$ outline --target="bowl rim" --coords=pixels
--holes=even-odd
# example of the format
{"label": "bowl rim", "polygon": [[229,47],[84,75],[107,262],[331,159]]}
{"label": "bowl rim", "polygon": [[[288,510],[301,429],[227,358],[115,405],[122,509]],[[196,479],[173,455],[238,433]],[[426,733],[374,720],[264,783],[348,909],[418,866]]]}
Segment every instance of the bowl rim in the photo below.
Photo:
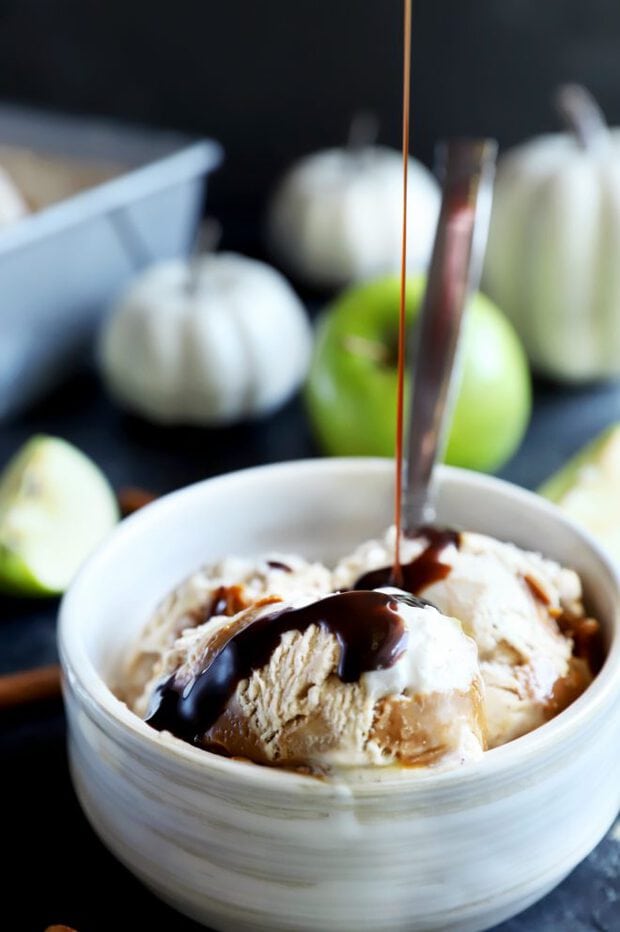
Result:
{"label": "bowl rim", "polygon": [[300,471],[347,473],[385,472],[391,459],[375,457],[342,457],[305,459],[252,467],[204,479],[163,496],[120,523],[81,567],[60,605],[57,640],[64,678],[79,689],[80,698],[98,712],[99,723],[117,741],[119,729],[146,752],[163,756],[195,773],[277,791],[323,792],[346,785],[357,795],[382,795],[395,790],[413,792],[432,789],[461,791],[485,778],[499,778],[537,762],[591,722],[599,710],[620,694],[620,571],[591,534],[542,497],[502,479],[455,467],[439,466],[438,471],[441,481],[466,483],[478,489],[492,488],[535,510],[575,533],[600,564],[615,586],[617,610],[613,619],[610,645],[603,667],[586,691],[558,716],[529,733],[502,746],[486,751],[479,761],[446,771],[418,770],[408,779],[381,773],[378,778],[350,782],[339,774],[334,779],[318,780],[296,772],[223,757],[192,746],[171,735],[155,731],[118,699],[95,667],[80,636],[79,606],[89,585],[90,577],[117,544],[141,533],[145,524],[156,525],[175,508],[180,499],[194,497],[208,487],[244,482],[253,475]]}

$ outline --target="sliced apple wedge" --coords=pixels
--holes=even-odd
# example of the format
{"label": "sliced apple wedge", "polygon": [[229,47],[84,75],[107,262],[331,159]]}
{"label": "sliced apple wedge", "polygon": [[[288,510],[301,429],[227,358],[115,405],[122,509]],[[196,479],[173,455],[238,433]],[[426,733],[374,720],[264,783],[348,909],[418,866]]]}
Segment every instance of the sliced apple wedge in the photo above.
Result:
{"label": "sliced apple wedge", "polygon": [[614,424],[581,450],[560,470],[538,489],[541,494],[557,504],[568,514],[596,536],[613,557],[620,561],[620,424]]}
{"label": "sliced apple wedge", "polygon": [[119,516],[116,498],[106,478],[92,461],[72,445],[58,438],[43,435],[33,437],[16,454],[0,476],[0,587],[1,591],[30,596],[61,593],[65,590],[82,562],[117,522]]}

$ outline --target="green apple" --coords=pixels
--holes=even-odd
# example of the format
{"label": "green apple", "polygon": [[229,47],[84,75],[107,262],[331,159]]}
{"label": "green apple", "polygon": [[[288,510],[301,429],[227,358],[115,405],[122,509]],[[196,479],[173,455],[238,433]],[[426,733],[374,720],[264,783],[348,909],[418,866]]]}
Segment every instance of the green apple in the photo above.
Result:
{"label": "green apple", "polygon": [[597,538],[615,559],[620,560],[620,424],[615,424],[588,444],[566,463],[564,467],[542,485],[539,490],[541,494],[557,504],[571,517],[581,524]]}
{"label": "green apple", "polygon": [[[305,392],[306,405],[315,436],[329,455],[393,455],[395,434],[396,362],[399,295],[398,277],[388,277],[358,285],[346,291],[324,311],[318,323],[316,344]],[[460,379],[445,458],[450,464],[491,472],[504,464],[517,449],[527,425],[531,409],[531,384],[525,353],[511,325],[493,303],[481,294],[476,294],[471,300],[464,326]],[[409,279],[407,291],[407,318],[410,325],[414,320],[424,295],[425,279],[419,275]]]}
{"label": "green apple", "polygon": [[93,462],[72,445],[58,438],[41,435],[32,438],[19,450],[0,475],[0,591],[29,596],[57,594],[65,590],[82,562],[105,535],[112,529],[119,517],[116,498],[105,477]]}

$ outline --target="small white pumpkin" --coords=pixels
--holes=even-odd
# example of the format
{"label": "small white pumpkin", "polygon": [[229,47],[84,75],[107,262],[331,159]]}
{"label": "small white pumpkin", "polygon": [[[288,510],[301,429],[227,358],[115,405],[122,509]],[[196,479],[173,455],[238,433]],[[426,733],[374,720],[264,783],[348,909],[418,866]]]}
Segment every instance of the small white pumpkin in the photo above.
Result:
{"label": "small white pumpkin", "polygon": [[[402,217],[402,156],[395,150],[378,146],[364,146],[322,151],[304,158],[290,169],[276,190],[267,218],[267,234],[273,254],[286,268],[311,285],[321,288],[338,288],[350,282],[397,270],[400,261]],[[440,204],[439,186],[431,173],[418,161],[410,158],[408,188],[408,247],[409,267],[416,269],[427,265],[431,252]]]}
{"label": "small white pumpkin", "polygon": [[561,380],[577,382],[620,375],[620,130],[608,130],[596,105],[582,87],[570,86],[561,89],[558,101],[574,128],[574,133],[541,136],[513,150],[500,160],[495,189],[493,212],[484,273],[484,290],[510,317],[523,340],[533,366],[539,372]]}
{"label": "small white pumpkin", "polygon": [[110,315],[101,335],[100,356],[104,378],[112,395],[128,408],[156,422],[172,424],[225,424],[265,414],[280,406],[301,384],[308,366],[312,342],[311,329],[303,306],[285,279],[269,265],[232,253],[220,253],[188,261],[174,260],[153,266],[131,286]]}

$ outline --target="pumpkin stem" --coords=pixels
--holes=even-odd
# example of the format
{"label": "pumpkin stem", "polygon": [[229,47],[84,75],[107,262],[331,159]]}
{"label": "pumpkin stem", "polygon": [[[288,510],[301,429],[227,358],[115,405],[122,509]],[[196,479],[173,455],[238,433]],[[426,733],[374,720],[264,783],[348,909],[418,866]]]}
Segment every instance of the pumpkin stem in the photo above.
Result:
{"label": "pumpkin stem", "polygon": [[222,235],[222,226],[216,218],[208,217],[198,226],[190,257],[188,261],[189,277],[187,281],[187,292],[192,295],[197,292],[200,263],[200,257],[217,252]]}
{"label": "pumpkin stem", "polygon": [[347,147],[351,153],[359,153],[376,143],[379,131],[379,121],[375,113],[368,111],[360,111],[352,117],[349,129],[347,143]]}
{"label": "pumpkin stem", "polygon": [[192,255],[209,254],[216,252],[219,247],[223,232],[221,223],[213,217],[207,217],[198,226],[194,243],[192,250]]}
{"label": "pumpkin stem", "polygon": [[583,150],[592,150],[607,145],[609,138],[609,130],[602,110],[593,96],[585,87],[577,84],[567,84],[559,87],[555,95],[555,105],[561,116]]}

